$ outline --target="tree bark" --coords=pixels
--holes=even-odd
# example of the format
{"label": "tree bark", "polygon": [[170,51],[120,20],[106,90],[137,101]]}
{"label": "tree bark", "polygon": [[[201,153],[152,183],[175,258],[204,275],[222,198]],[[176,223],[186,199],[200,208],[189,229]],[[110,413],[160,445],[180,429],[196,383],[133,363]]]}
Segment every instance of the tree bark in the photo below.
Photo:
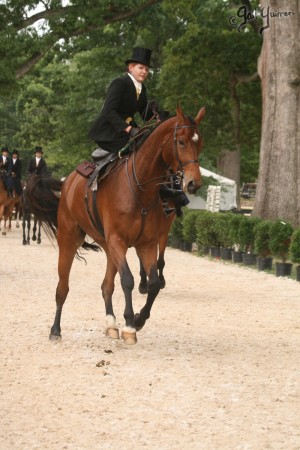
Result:
{"label": "tree bark", "polygon": [[[300,43],[299,32],[300,0],[262,0],[263,15],[269,14],[269,28],[264,30],[262,51],[258,63],[258,71],[261,79],[262,93],[262,130],[258,182],[256,198],[253,215],[272,220],[281,219],[289,222],[295,226],[300,226],[300,126],[299,98],[300,84]],[[287,13],[275,16],[274,12]],[[265,17],[264,26],[268,25]]]}

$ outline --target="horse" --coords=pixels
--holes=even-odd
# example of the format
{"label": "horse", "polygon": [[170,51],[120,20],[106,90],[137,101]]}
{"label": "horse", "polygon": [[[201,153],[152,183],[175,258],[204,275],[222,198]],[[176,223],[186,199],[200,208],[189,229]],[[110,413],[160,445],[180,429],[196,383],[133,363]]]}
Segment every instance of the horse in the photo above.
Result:
{"label": "horse", "polygon": [[[202,184],[198,158],[202,145],[202,140],[198,131],[198,127],[205,114],[205,107],[200,109],[195,119],[185,115],[178,104],[175,116],[163,121],[156,127],[139,148],[113,162],[105,176],[101,177],[96,186],[89,187],[88,180],[75,170],[62,182],[50,177],[44,179],[36,175],[29,179],[26,188],[33,213],[42,221],[44,228],[51,237],[57,240],[59,250],[58,265],[58,282],[55,295],[56,311],[49,338],[55,340],[61,339],[61,320],[62,310],[69,291],[69,277],[74,258],[79,255],[80,247],[95,250],[104,249],[106,256],[106,269],[101,288],[105,306],[106,322],[106,336],[119,340],[119,332],[113,308],[112,296],[114,291],[114,280],[118,271],[125,300],[124,316],[125,322],[122,328],[121,339],[128,345],[137,343],[137,332],[141,330],[150,316],[152,306],[161,288],[157,267],[157,257],[159,241],[165,226],[165,219],[159,193],[160,185],[167,181],[166,168],[171,168],[183,184],[184,190],[191,194],[195,193]],[[148,277],[147,301],[138,314],[134,314],[132,296],[134,285],[134,279],[126,258],[127,249],[134,246]],[[86,239],[86,235],[94,240],[91,244]]]}
{"label": "horse", "polygon": [[12,197],[9,196],[4,184],[5,173],[2,171],[0,171],[0,230],[1,228],[1,221],[4,220],[4,227],[2,231],[2,235],[6,236],[6,232],[10,230],[9,221],[15,206],[20,202],[20,195],[16,194]]}
{"label": "horse", "polygon": [[[22,241],[23,245],[30,245],[30,236],[31,224],[32,214],[29,201],[28,202],[26,187],[24,187],[22,194],[21,199],[22,221],[23,239]],[[36,218],[38,217],[34,216],[33,217],[32,240],[37,242],[37,244],[41,244],[41,221]],[[27,233],[25,232],[27,228]]]}

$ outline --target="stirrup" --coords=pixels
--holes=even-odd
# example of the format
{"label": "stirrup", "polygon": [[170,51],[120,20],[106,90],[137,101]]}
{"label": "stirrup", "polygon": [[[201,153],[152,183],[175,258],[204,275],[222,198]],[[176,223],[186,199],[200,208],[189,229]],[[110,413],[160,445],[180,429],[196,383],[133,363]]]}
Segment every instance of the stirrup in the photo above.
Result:
{"label": "stirrup", "polygon": [[175,208],[165,207],[163,208],[165,216],[167,217],[172,214],[172,213],[176,211],[176,209]]}

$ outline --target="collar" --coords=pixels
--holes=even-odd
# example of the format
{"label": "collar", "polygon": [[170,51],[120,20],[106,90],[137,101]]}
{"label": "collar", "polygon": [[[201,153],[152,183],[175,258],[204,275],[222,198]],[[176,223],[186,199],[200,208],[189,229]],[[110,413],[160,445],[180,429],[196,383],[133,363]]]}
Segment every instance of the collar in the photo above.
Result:
{"label": "collar", "polygon": [[135,86],[139,93],[140,91],[141,93],[142,87],[142,83],[138,82],[129,72],[128,74],[129,76],[132,80]]}

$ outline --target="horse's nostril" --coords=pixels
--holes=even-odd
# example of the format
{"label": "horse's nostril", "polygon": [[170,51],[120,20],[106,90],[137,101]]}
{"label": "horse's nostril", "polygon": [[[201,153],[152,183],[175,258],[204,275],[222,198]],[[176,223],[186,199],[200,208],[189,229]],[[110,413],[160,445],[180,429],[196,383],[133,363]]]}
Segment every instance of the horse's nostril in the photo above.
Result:
{"label": "horse's nostril", "polygon": [[196,185],[194,181],[189,181],[191,182],[188,182],[187,186],[187,190],[189,194],[193,194],[196,190]]}

